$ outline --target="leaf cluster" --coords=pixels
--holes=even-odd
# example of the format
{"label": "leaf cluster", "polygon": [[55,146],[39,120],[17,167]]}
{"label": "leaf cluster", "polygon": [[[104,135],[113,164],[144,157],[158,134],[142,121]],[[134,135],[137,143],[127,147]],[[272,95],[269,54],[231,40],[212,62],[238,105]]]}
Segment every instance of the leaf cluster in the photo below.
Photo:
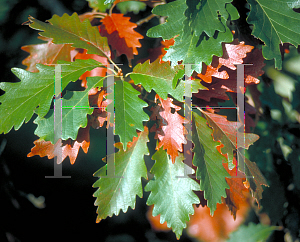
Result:
{"label": "leaf cluster", "polygon": [[[252,118],[251,113],[258,119],[259,109],[258,102],[252,106],[244,97],[245,92],[260,82],[259,78],[264,72],[264,60],[275,59],[275,68],[282,69],[282,48],[280,44],[289,43],[297,47],[300,43],[299,14],[293,10],[300,3],[293,1],[248,0],[250,11],[246,21],[253,27],[252,35],[262,41],[262,45],[251,45],[239,40],[239,30],[236,24],[241,15],[230,0],[178,0],[163,4],[155,4],[150,1],[137,1],[132,3],[120,0],[87,0],[93,11],[79,16],[75,13],[71,15],[54,16],[45,23],[30,16],[27,25],[38,31],[45,44],[25,46],[21,48],[31,54],[22,62],[28,69],[13,68],[12,72],[22,81],[15,83],[1,83],[0,88],[6,92],[0,99],[0,133],[8,133],[13,127],[16,131],[36,114],[34,122],[37,126],[35,134],[39,137],[28,156],[46,156],[50,159],[61,154],[61,162],[68,156],[72,165],[81,147],[86,154],[90,143],[89,130],[102,128],[113,129],[114,134],[119,136],[120,142],[114,145],[119,151],[109,155],[103,160],[107,163],[93,175],[99,178],[94,184],[97,210],[97,222],[135,207],[136,196],[143,197],[143,190],[150,193],[146,204],[154,205],[153,216],[160,215],[160,222],[172,228],[178,239],[194,211],[194,204],[206,205],[213,216],[218,204],[225,203],[235,219],[240,203],[247,200],[247,193],[251,192],[257,203],[262,199],[263,187],[269,185],[257,166],[245,156],[245,152],[260,136],[251,133],[256,124]],[[147,37],[162,38],[160,45],[151,49],[147,60],[137,60],[144,36],[136,31],[136,27],[160,16],[166,17],[164,22],[148,30]],[[143,11],[146,5],[153,8],[152,15],[133,23],[126,13]],[[220,113],[225,101],[230,102],[237,114],[234,121]],[[237,64],[252,64],[244,68],[244,81],[237,86]],[[118,62],[121,55],[125,55],[132,70],[127,74]],[[155,163],[148,172],[144,158],[150,154]],[[55,108],[59,107],[61,101],[62,117],[59,123],[55,118]],[[79,83],[81,90],[70,90],[70,83]],[[142,178],[147,179],[150,173],[153,177],[143,189]],[[149,151],[147,142],[155,142],[155,151]],[[56,91],[57,83],[52,82],[55,73],[55,81],[60,81],[61,90]],[[196,195],[195,191],[203,192],[203,201]],[[246,106],[241,106],[238,101],[241,95]],[[59,125],[63,133],[58,135],[55,131]],[[149,138],[150,131],[155,133],[154,141]],[[232,241],[240,235],[231,236]],[[113,174],[109,171],[114,164]],[[116,12],[116,5],[122,13]],[[266,234],[273,229],[268,227]],[[248,227],[252,232],[253,226]]]}

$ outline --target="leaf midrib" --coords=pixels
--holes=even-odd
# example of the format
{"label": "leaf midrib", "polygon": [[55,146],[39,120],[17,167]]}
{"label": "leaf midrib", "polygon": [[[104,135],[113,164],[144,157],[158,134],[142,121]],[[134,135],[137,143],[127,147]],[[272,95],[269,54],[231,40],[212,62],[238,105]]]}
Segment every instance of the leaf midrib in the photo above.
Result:
{"label": "leaf midrib", "polygon": [[[97,49],[106,57],[109,59],[109,55],[108,57],[105,52],[98,46],[93,42],[92,41],[87,39],[82,36],[80,36],[73,32],[70,32],[70,30],[67,30],[63,28],[58,27],[58,25],[55,25],[50,22],[51,23],[51,27],[55,29],[55,30],[62,31],[66,33],[76,37],[79,41],[83,41],[83,39],[86,44],[90,44]],[[99,33],[99,36],[95,35],[97,36],[95,38],[97,42],[98,37],[103,38],[105,38],[106,37],[102,37]],[[59,44],[69,44],[76,45],[76,43],[66,43],[64,42]],[[94,29],[95,26],[89,26],[90,29],[95,32]],[[31,21],[37,21],[42,22],[40,21],[35,19]],[[79,19],[80,24],[85,23],[80,21]],[[44,33],[46,33],[46,30],[43,30]],[[49,37],[52,38],[54,40],[55,38],[53,37]],[[87,32],[89,36],[89,32],[87,30]],[[68,17],[73,17],[71,16],[70,16]],[[43,21],[42,24],[44,24]],[[97,30],[96,32],[98,32]],[[78,16],[77,17],[78,19]]]}
{"label": "leaf midrib", "polygon": [[268,15],[264,8],[263,9],[264,5],[263,5],[258,1],[260,0],[256,0],[259,5],[260,6],[262,10],[265,14],[269,21],[273,29],[278,37],[278,38],[280,41],[282,45],[283,43],[281,39],[279,34],[273,24],[271,20],[272,20]]}
{"label": "leaf midrib", "polygon": [[[125,174],[128,167],[130,163],[131,161],[132,163],[132,157],[136,148],[136,147],[138,144],[140,137],[141,139],[142,133],[138,138],[138,139],[135,144],[132,148],[132,151],[130,155],[129,156],[128,162],[127,163],[124,169],[123,168],[123,172],[120,175],[119,181],[117,185],[116,184],[116,189],[114,191],[113,195],[110,197],[108,205],[110,205],[109,208],[111,205],[110,206],[111,202],[112,201],[116,200],[117,196],[116,195],[116,191],[118,191],[118,190],[121,185],[122,178],[123,179],[125,179],[124,173]],[[117,176],[119,175],[117,174],[116,174]],[[125,153],[124,150],[123,152]]]}
{"label": "leaf midrib", "polygon": [[[51,82],[52,83],[45,86],[38,91],[33,95],[28,98],[23,102],[19,105],[18,106],[15,110],[14,108],[15,111],[12,112],[10,116],[14,113],[21,108],[22,108],[23,105],[30,101],[37,96],[46,89],[50,88],[55,83]],[[66,72],[66,76],[64,76],[63,75],[62,80],[73,73],[75,72],[70,71],[72,72]],[[76,72],[86,68],[89,68],[87,67],[83,67],[79,69],[76,69]],[[10,117],[9,116],[5,116],[8,117],[4,120],[6,120]],[[36,104],[38,105],[37,106],[41,103],[40,102]],[[42,74],[44,72],[38,72]],[[22,122],[24,120],[23,118]],[[95,66],[94,68],[96,68]],[[48,80],[50,80],[49,78]],[[37,100],[39,100],[38,98]],[[51,79],[52,81],[52,78]],[[53,96],[52,97],[53,99]],[[34,113],[34,110],[33,111]]]}

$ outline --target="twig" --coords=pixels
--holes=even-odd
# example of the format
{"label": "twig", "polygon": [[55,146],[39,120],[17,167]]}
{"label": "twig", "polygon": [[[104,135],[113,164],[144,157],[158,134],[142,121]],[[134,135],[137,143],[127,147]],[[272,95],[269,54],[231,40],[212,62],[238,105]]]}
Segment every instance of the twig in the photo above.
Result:
{"label": "twig", "polygon": [[139,26],[146,22],[150,21],[153,17],[157,17],[157,15],[153,14],[152,14],[147,17],[138,21],[138,22],[135,23]]}

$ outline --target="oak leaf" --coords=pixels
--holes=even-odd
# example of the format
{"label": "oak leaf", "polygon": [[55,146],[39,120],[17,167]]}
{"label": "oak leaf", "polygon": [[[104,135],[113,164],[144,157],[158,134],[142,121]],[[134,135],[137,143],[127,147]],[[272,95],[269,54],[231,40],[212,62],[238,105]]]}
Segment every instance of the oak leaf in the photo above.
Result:
{"label": "oak leaf", "polygon": [[237,212],[240,208],[240,204],[247,203],[247,192],[249,192],[248,188],[246,188],[243,182],[247,181],[246,180],[243,173],[241,172],[237,169],[236,168],[231,170],[227,168],[229,166],[224,163],[223,162],[223,166],[232,177],[230,178],[225,178],[228,185],[229,185],[230,189],[226,189],[227,198],[222,198],[223,201],[227,206],[231,212],[232,215],[235,220]]}
{"label": "oak leaf", "polygon": [[243,157],[238,151],[238,156],[239,156],[241,157],[239,158],[244,160],[244,166],[240,166],[240,170],[245,173],[249,187],[253,197],[255,198],[258,205],[259,207],[260,203],[259,202],[262,197],[263,190],[262,185],[267,186],[268,188],[269,185],[256,164],[257,163],[252,162],[245,157]]}
{"label": "oak leaf", "polygon": [[31,54],[28,57],[22,61],[22,64],[27,66],[27,70],[31,72],[38,72],[38,69],[36,68],[36,64],[56,64],[58,59],[59,60],[71,61],[70,51],[73,49],[70,44],[53,44],[50,40],[48,43],[42,44],[32,45],[22,46],[21,49]]}
{"label": "oak leaf", "polygon": [[258,140],[259,136],[255,134],[249,133],[243,133],[238,130],[242,124],[237,122],[228,121],[226,116],[224,116],[208,112],[206,112],[201,109],[200,111],[204,114],[209,124],[213,129],[213,137],[215,141],[219,141],[225,146],[221,150],[222,154],[227,154],[229,168],[231,169],[234,167],[233,160],[233,153],[236,149],[241,147],[244,149],[248,149],[251,144]]}
{"label": "oak leaf", "polygon": [[[155,138],[160,140],[156,148],[157,150],[163,146],[163,149],[167,149],[167,152],[171,157],[173,164],[175,161],[175,159],[178,155],[178,151],[183,152],[182,144],[186,144],[187,142],[184,136],[187,132],[183,125],[186,121],[182,116],[177,113],[181,108],[177,106],[172,103],[173,99],[168,97],[167,100],[164,100],[157,95],[156,94],[155,100],[159,99],[160,103],[158,106],[150,109],[153,111],[150,119],[154,120],[157,119],[159,120],[159,127],[156,131]],[[154,127],[149,131],[154,131],[155,129]],[[171,111],[174,110],[174,113]]]}
{"label": "oak leaf", "polygon": [[202,107],[207,106],[205,105],[213,106],[214,99],[218,99],[215,102],[217,107],[218,106],[217,102],[221,102],[223,100],[229,100],[229,98],[226,93],[228,90],[224,88],[224,84],[223,80],[217,79],[213,79],[212,83],[207,83],[201,82],[202,85],[208,89],[206,90],[199,90],[198,93],[193,94],[193,103],[197,104],[197,106]]}
{"label": "oak leaf", "polygon": [[[205,106],[213,99],[220,99],[213,102],[217,104],[217,101],[230,100],[225,92],[237,92],[237,81],[236,64],[254,64],[252,65],[248,65],[244,67],[244,75],[245,81],[244,86],[252,84],[258,84],[260,79],[256,78],[264,73],[262,69],[264,66],[264,59],[260,50],[256,49],[252,51],[253,47],[240,42],[236,38],[231,44],[223,44],[223,55],[220,59],[214,55],[211,65],[206,66],[205,63],[201,73],[197,74],[196,78],[199,78],[205,82],[201,84],[209,90],[201,90],[196,94],[193,95],[197,98],[193,101],[201,106]],[[211,102],[209,106],[213,106]],[[196,99],[202,99],[203,101]]]}
{"label": "oak leaf", "polygon": [[112,104],[107,108],[115,111],[115,116],[110,118],[112,123],[115,117],[115,134],[120,136],[120,142],[124,144],[124,150],[126,150],[128,142],[132,141],[133,137],[137,136],[136,130],[143,130],[144,128],[143,122],[149,120],[149,116],[145,112],[143,109],[149,105],[139,97],[140,92],[135,89],[132,85],[127,82],[123,81],[116,81],[114,87],[114,96],[111,94],[108,95],[108,98],[115,101],[115,105],[114,110]]}
{"label": "oak leaf", "polygon": [[204,197],[207,201],[207,205],[210,209],[211,216],[216,209],[217,203],[222,203],[221,197],[226,197],[226,193],[225,189],[230,189],[225,179],[225,178],[230,176],[229,175],[222,165],[224,158],[218,151],[217,148],[220,144],[219,142],[213,140],[212,135],[212,129],[207,126],[207,120],[206,120],[195,112],[192,112],[193,123],[192,124],[192,140],[194,144],[193,153],[194,151],[193,161],[193,165],[197,166],[196,176],[200,181],[200,187],[201,191],[204,191]]}
{"label": "oak leaf", "polygon": [[261,185],[268,186],[267,182],[257,166],[256,163],[252,162],[245,157],[242,153],[240,149],[248,149],[250,145],[254,143],[259,137],[258,135],[250,133],[241,133],[238,129],[241,124],[237,122],[232,122],[227,120],[225,116],[210,113],[200,110],[205,116],[209,124],[213,129],[213,138],[220,141],[224,146],[221,150],[222,154],[227,154],[228,162],[228,166],[231,170],[234,166],[234,160],[233,151],[237,152],[238,161],[239,160],[243,161],[243,164],[239,164],[238,169],[247,176],[246,177],[249,184],[252,195],[256,200],[259,206],[259,201],[262,197],[263,189]]}
{"label": "oak leaf", "polygon": [[[0,97],[1,103],[0,110],[0,133],[4,132],[5,133],[9,132],[14,125],[16,131],[24,122],[28,123],[35,111],[40,117],[44,117],[49,111],[53,97],[54,83],[53,79],[55,71],[55,67],[37,64],[37,68],[39,72],[34,73],[18,68],[13,68],[12,71],[21,81],[16,83],[0,83],[0,88],[4,90],[5,94]],[[61,90],[64,90],[67,85],[71,82],[77,81],[77,80],[84,72],[89,71],[97,67],[101,66],[101,63],[91,59],[87,60],[77,60],[73,62],[61,61],[60,64],[67,64],[69,65],[64,65],[61,71]],[[18,92],[17,99],[15,93]]]}
{"label": "oak leaf", "polygon": [[[151,158],[156,161],[150,171],[155,177],[145,185],[145,191],[151,191],[151,192],[147,200],[147,205],[155,204],[152,213],[154,217],[160,214],[160,222],[162,223],[167,222],[167,227],[172,227],[173,232],[176,234],[178,240],[182,234],[182,230],[186,227],[186,221],[189,221],[190,217],[189,216],[194,213],[194,209],[193,204],[199,204],[199,199],[193,191],[197,191],[200,190],[199,184],[190,178],[186,177],[182,179],[177,177],[183,176],[187,167],[182,161],[184,158],[182,153],[175,159],[175,163],[172,163],[166,152],[160,148]],[[190,173],[194,173],[193,169]]]}
{"label": "oak leaf", "polygon": [[215,67],[214,67],[210,65],[208,66],[204,64],[204,68],[202,68],[202,72],[206,74],[199,73],[198,76],[201,79],[205,82],[207,83],[211,83],[212,81],[212,77],[215,77],[221,79],[228,79],[229,77],[229,76],[226,71],[219,72],[219,67],[221,66]]}
{"label": "oak leaf", "polygon": [[108,42],[111,47],[116,50],[117,56],[120,56],[121,54],[125,54],[130,62],[134,57],[132,56],[138,54],[137,48],[141,46],[139,39],[143,39],[143,36],[134,30],[137,26],[136,24],[129,21],[130,17],[124,17],[123,14],[112,14],[107,16],[101,20],[102,24],[100,27],[100,32],[101,36],[104,36],[108,38]]}
{"label": "oak leaf", "polygon": [[246,56],[247,53],[252,52],[250,51],[254,48],[253,46],[245,45],[243,41],[239,43],[238,39],[235,39],[232,43],[228,44],[222,44],[223,50],[223,55],[219,60],[219,65],[222,65],[234,70],[236,69],[236,64],[240,64],[244,63],[243,60]]}
{"label": "oak leaf", "polygon": [[143,191],[141,178],[143,177],[147,179],[147,169],[144,160],[144,155],[149,155],[149,151],[147,146],[148,138],[148,130],[146,126],[144,131],[138,133],[138,137],[133,138],[132,142],[128,142],[125,152],[122,143],[116,143],[115,146],[120,150],[115,154],[110,155],[105,160],[106,162],[114,156],[115,160],[115,176],[108,179],[106,174],[107,170],[107,164],[98,170],[94,175],[96,177],[101,177],[92,186],[99,189],[92,195],[96,197],[95,206],[98,206],[97,211],[98,216],[96,222],[99,222],[109,216],[116,215],[117,217],[122,209],[125,214],[130,206],[133,210],[135,208],[136,200],[136,196],[143,197]]}
{"label": "oak leaf", "polygon": [[31,28],[43,31],[39,33],[41,36],[54,39],[51,41],[56,44],[71,44],[72,42],[72,47],[79,48],[87,49],[87,54],[97,54],[101,56],[110,57],[110,50],[107,41],[106,37],[101,37],[97,28],[97,27],[91,25],[91,24],[87,18],[82,22],[80,21],[77,12],[70,16],[66,13],[61,17],[55,15],[49,20],[45,23],[38,20],[30,16],[29,19],[29,25]]}
{"label": "oak leaf", "polygon": [[[56,156],[57,152],[62,152],[62,161],[68,156],[71,164],[74,164],[78,154],[80,146],[84,152],[87,153],[89,148],[90,143],[90,139],[89,130],[90,126],[89,125],[85,128],[81,128],[79,129],[77,139],[74,141],[70,139],[63,141],[59,140],[53,145],[50,141],[46,141],[38,139],[39,140],[34,141],[35,146],[31,149],[31,151],[27,156],[27,157],[31,157],[35,155],[39,155],[41,157],[47,156],[49,160],[50,159],[54,158]],[[58,150],[61,149],[61,151]]]}
{"label": "oak leaf", "polygon": [[184,90],[184,82],[180,82],[176,88],[173,86],[174,80],[177,84],[178,79],[184,75],[182,65],[178,65],[174,67],[171,67],[170,63],[164,62],[161,64],[157,58],[154,62],[150,63],[150,60],[146,61],[142,64],[140,63],[135,66],[132,73],[130,73],[130,77],[134,82],[135,85],[141,84],[146,91],[150,93],[152,89],[162,98],[166,100],[169,94],[170,95],[179,101],[183,102]]}

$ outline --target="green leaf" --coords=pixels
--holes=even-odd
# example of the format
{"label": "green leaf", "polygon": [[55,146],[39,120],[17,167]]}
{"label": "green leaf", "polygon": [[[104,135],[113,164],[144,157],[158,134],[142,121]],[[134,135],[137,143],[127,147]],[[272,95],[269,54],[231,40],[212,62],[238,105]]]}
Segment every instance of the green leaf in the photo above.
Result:
{"label": "green leaf", "polygon": [[[31,118],[35,111],[40,117],[44,117],[49,111],[54,93],[54,81],[55,67],[38,64],[36,66],[39,72],[33,73],[27,71],[19,68],[13,68],[12,71],[21,81],[16,83],[0,83],[0,88],[4,90],[5,94],[0,97],[0,102],[2,103],[0,106],[0,132],[8,133],[14,125],[16,131],[20,128],[24,121],[27,123]],[[75,81],[83,74],[87,71],[90,71],[95,68],[101,66],[101,63],[91,59],[87,60],[77,60],[74,62],[59,62],[64,64],[68,63],[69,65],[62,66],[62,81],[61,85],[63,90],[70,81]]]}
{"label": "green leaf", "polygon": [[247,226],[244,225],[240,226],[238,230],[230,234],[230,238],[226,241],[229,242],[241,242],[239,241],[248,242],[262,242],[266,241],[273,231],[277,229],[277,227],[275,226],[269,226],[261,224],[248,223],[250,224]]}
{"label": "green leaf", "polygon": [[29,18],[30,24],[29,26],[34,29],[40,30],[45,32],[38,33],[42,36],[53,39],[53,43],[58,44],[72,44],[73,47],[78,48],[82,48],[87,50],[87,54],[95,54],[106,57],[110,57],[110,50],[107,41],[107,37],[101,37],[98,29],[96,26],[92,27],[88,19],[85,19],[82,23],[80,20],[76,12],[71,16],[65,13],[62,17],[55,15],[46,23],[37,20],[30,16]]}
{"label": "green leaf", "polygon": [[185,0],[176,0],[176,1],[169,3],[161,5],[156,6],[152,11],[152,13],[161,16],[168,16],[165,23],[159,25],[152,28],[148,30],[147,35],[149,37],[156,38],[161,37],[164,39],[170,39],[177,35],[181,35],[182,33],[183,26],[183,22],[186,18],[184,14],[185,11],[187,7]]}
{"label": "green leaf", "polygon": [[219,13],[226,21],[228,18],[228,13],[226,9],[226,4],[231,6],[231,9],[236,7],[234,7],[229,3],[233,0],[214,0],[204,1],[186,0],[188,7],[185,13],[187,17],[186,24],[190,26],[191,31],[195,31],[195,36],[200,36],[204,31],[210,38],[214,35],[216,31],[225,32],[227,27],[225,23],[221,23]]}
{"label": "green leaf", "polygon": [[262,52],[264,57],[269,60],[275,59],[275,67],[281,70],[282,66],[281,54],[279,44],[288,43],[292,43],[296,48],[300,43],[300,14],[293,11],[293,8],[300,6],[299,1],[295,0],[280,0],[276,1],[270,0],[247,0],[251,6],[251,10],[249,15],[247,19],[247,23],[255,25],[253,27],[252,35],[262,40],[265,44],[262,48]]}
{"label": "green leaf", "polygon": [[186,228],[186,221],[189,221],[189,215],[194,213],[193,204],[197,204],[200,203],[199,199],[193,191],[200,191],[199,184],[187,176],[183,178],[178,176],[184,176],[184,171],[186,165],[182,162],[184,158],[182,154],[176,157],[174,165],[164,149],[160,149],[151,157],[156,161],[151,170],[151,173],[154,174],[154,179],[149,182],[145,187],[145,191],[151,191],[147,201],[148,206],[154,204],[153,212],[153,216],[160,214],[160,223],[167,221],[167,226],[172,228],[173,232],[175,232],[177,239],[179,239],[184,228]]}
{"label": "green leaf", "polygon": [[[223,55],[222,42],[232,42],[233,38],[232,34],[228,28],[227,28],[225,33],[217,32],[213,37],[209,38],[203,34],[200,37],[195,35],[195,33],[191,34],[189,30],[186,28],[184,35],[179,37],[175,38],[175,44],[168,49],[167,52],[163,58],[164,61],[171,61],[172,66],[177,65],[178,61],[183,61],[182,64],[196,64],[191,66],[191,72],[195,71],[201,74],[202,68],[202,61],[207,65],[211,65],[213,55],[219,56],[219,57]],[[189,76],[192,73],[188,73]]]}
{"label": "green leaf", "polygon": [[[132,141],[134,136],[137,136],[136,129],[142,131],[144,128],[143,121],[149,121],[149,116],[144,112],[143,108],[148,106],[148,104],[139,98],[140,93],[132,87],[129,83],[121,81],[116,81],[115,84],[115,134],[120,135],[120,140],[124,145],[126,151],[127,142]],[[110,98],[110,96],[107,97]]]}
{"label": "green leaf", "polygon": [[103,3],[105,4],[114,3],[115,0],[107,0]]}
{"label": "green leaf", "polygon": [[236,20],[240,18],[240,17],[239,13],[235,7],[230,3],[231,4],[226,4],[226,9],[228,13],[230,16],[230,20]]}
{"label": "green leaf", "polygon": [[183,102],[184,89],[180,87],[180,91],[178,92],[179,88],[173,89],[173,80],[177,72],[181,67],[178,66],[174,68],[170,66],[170,64],[166,62],[162,63],[160,63],[158,59],[151,63],[149,61],[145,61],[143,64],[139,64],[134,67],[133,72],[129,75],[136,85],[141,83],[147,92],[151,92],[152,88],[162,99],[166,100],[169,94],[178,100]]}
{"label": "green leaf", "polygon": [[109,216],[111,217],[113,214],[118,215],[121,209],[127,213],[128,207],[135,208],[136,195],[142,197],[143,193],[141,179],[141,177],[147,178],[147,169],[144,162],[144,155],[148,155],[149,153],[147,146],[148,138],[148,129],[145,127],[145,131],[141,132],[138,137],[132,142],[130,147],[124,152],[120,143],[116,144],[116,147],[120,149],[115,155],[115,177],[106,177],[107,164],[99,170],[93,175],[98,177],[103,176],[93,184],[94,188],[99,187],[93,196],[96,197],[95,206],[98,206],[97,211],[98,215],[97,218],[97,222]]}
{"label": "green leaf", "polygon": [[177,87],[179,79],[182,79],[185,73],[184,67],[183,69],[179,69],[177,73],[175,75],[172,82],[172,88],[175,89]]}
{"label": "green leaf", "polygon": [[204,191],[204,197],[207,201],[207,205],[210,209],[211,214],[212,216],[216,208],[217,203],[222,203],[221,198],[222,197],[226,198],[226,193],[225,189],[230,189],[224,177],[230,177],[225,169],[222,164],[224,158],[218,151],[216,147],[221,143],[214,141],[211,135],[213,131],[207,125],[205,119],[193,111],[192,138],[194,144],[193,153],[194,151],[193,163],[197,168],[196,175],[198,180],[200,178],[200,187],[201,191]]}
{"label": "green leaf", "polygon": [[126,14],[129,12],[134,12],[132,13],[137,14],[141,11],[143,11],[145,10],[147,6],[146,3],[142,2],[134,1],[127,1],[125,2],[119,2],[116,6],[119,10],[121,13]]}
{"label": "green leaf", "polygon": [[196,79],[194,80],[192,80],[192,93],[198,93],[199,90],[208,90],[208,88],[202,85],[200,81]]}
{"label": "green leaf", "polygon": [[107,0],[87,0],[89,3],[90,8],[97,9],[101,12],[104,12],[111,7],[111,4],[108,3]]}
{"label": "green leaf", "polygon": [[[90,108],[89,105],[88,93],[91,88],[103,86],[103,79],[106,77],[103,77],[99,80],[100,77],[93,77],[92,79],[88,78],[87,84],[88,88],[83,91],[77,91],[73,92],[69,91],[63,96],[62,101],[62,132],[61,136],[62,140],[66,140],[70,138],[73,140],[76,140],[79,128],[82,127],[82,128],[86,127],[87,123],[87,114],[92,114],[94,108]],[[41,140],[49,141],[53,144],[55,144],[54,137],[54,112],[52,108],[47,115],[43,118],[38,116],[34,121],[38,126],[34,133],[39,136]]]}

